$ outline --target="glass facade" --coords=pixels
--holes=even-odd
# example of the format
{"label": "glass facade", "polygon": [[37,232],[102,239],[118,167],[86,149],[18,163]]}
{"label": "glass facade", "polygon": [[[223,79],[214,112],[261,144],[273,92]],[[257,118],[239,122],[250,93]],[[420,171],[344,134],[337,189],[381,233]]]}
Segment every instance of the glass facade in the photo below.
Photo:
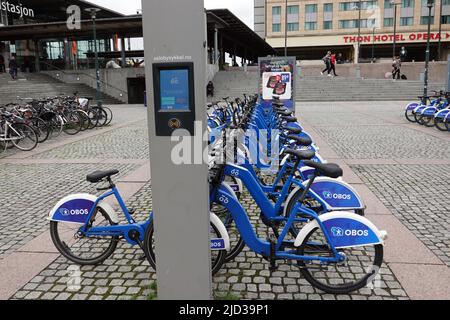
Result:
{"label": "glass facade", "polygon": [[305,25],[305,30],[316,30],[317,28],[317,22],[306,22]]}

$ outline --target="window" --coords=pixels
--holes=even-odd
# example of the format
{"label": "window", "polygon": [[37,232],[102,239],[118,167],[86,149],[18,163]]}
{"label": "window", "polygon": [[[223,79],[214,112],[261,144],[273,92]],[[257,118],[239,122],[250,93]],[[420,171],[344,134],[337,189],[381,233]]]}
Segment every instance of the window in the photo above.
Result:
{"label": "window", "polygon": [[[339,4],[339,11],[349,11],[357,9],[358,4],[354,2],[342,2],[340,3]],[[356,9],[355,7],[356,5]]]}
{"label": "window", "polygon": [[390,9],[394,7],[393,2],[392,4],[392,0],[384,0],[384,8],[386,9]]}
{"label": "window", "polygon": [[316,13],[317,11],[317,4],[307,4],[309,5],[305,5],[305,12],[308,13]]}
{"label": "window", "polygon": [[324,4],[324,12],[333,12],[333,4],[331,3],[328,3]]}
{"label": "window", "polygon": [[442,4],[443,6],[446,5],[450,5],[450,0],[442,0]]}
{"label": "window", "polygon": [[305,30],[316,30],[317,28],[317,23],[315,22],[306,22],[305,25]]}
{"label": "window", "polygon": [[376,19],[362,19],[361,22],[361,28],[372,28],[374,27],[376,23]]}
{"label": "window", "polygon": [[[362,1],[361,4],[361,9],[364,10],[371,10],[378,7],[378,1],[376,0],[372,0],[374,1]],[[357,7],[359,4],[360,3],[357,3]]]}
{"label": "window", "polygon": [[346,29],[357,28],[358,26],[358,20],[339,20],[339,28],[342,29]]}
{"label": "window", "polygon": [[404,8],[414,8],[414,0],[402,0],[401,7]]}
{"label": "window", "polygon": [[[423,25],[428,25],[428,20],[429,20],[428,18],[430,17],[426,16],[422,16],[420,20],[420,24]],[[434,24],[434,17],[432,16],[431,15],[430,24]]]}
{"label": "window", "polygon": [[299,29],[299,23],[288,23],[287,26],[287,30],[290,31],[298,31]]}
{"label": "window", "polygon": [[299,14],[299,7],[298,5],[294,5],[292,6],[288,6],[287,9],[288,7],[287,13],[290,14]]}
{"label": "window", "polygon": [[328,29],[332,29],[332,21],[324,21],[323,25],[323,29],[328,30]]}
{"label": "window", "polygon": [[409,26],[413,25],[413,17],[401,17],[400,20],[400,26]]}
{"label": "window", "polygon": [[281,32],[281,24],[279,23],[276,23],[272,24],[272,32]]}
{"label": "window", "polygon": [[[427,7],[428,1],[429,0],[421,0],[421,6],[425,8]],[[433,1],[432,3],[434,4],[434,0]]]}
{"label": "window", "polygon": [[394,18],[384,18],[384,26],[387,27],[392,27],[394,24]]}
{"label": "window", "polygon": [[273,7],[272,8],[272,15],[281,15],[281,6],[275,6]]}

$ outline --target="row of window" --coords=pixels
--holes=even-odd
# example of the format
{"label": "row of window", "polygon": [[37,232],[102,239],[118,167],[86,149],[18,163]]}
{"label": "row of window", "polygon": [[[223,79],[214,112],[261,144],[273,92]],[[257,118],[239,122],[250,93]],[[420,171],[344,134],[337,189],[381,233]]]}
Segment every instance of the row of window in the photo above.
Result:
{"label": "row of window", "polygon": [[[349,29],[358,28],[358,19],[352,19],[348,20],[338,20],[338,29]],[[372,28],[378,25],[376,19],[360,19],[361,28]],[[400,26],[412,26],[414,21],[413,17],[402,17],[399,22]],[[299,31],[299,23],[287,23],[287,30],[290,32]],[[317,30],[317,22],[305,22],[305,30]],[[383,22],[385,27],[392,27],[394,24],[394,18],[385,18]],[[272,33],[281,32],[281,23],[274,23],[272,26]],[[323,21],[323,29],[326,30],[332,29],[333,25],[332,21]],[[450,15],[442,16],[442,24],[450,24]],[[423,26],[428,24],[428,16],[422,16],[420,22]],[[432,24],[434,24],[434,17],[431,17],[430,22]]]}
{"label": "row of window", "polygon": [[[359,1],[355,1],[353,2],[343,2],[339,3],[339,11],[345,11],[358,10]],[[373,9],[378,7],[378,0],[374,0],[370,1],[361,1],[361,10],[368,10]],[[414,8],[415,0],[401,0],[401,8]],[[305,13],[317,13],[317,4],[305,4]],[[287,7],[287,14],[299,14],[299,5],[291,5]],[[272,16],[281,15],[282,6],[273,6],[272,9]],[[324,12],[333,12],[333,3],[325,3],[323,6]],[[387,9],[393,8],[393,0],[384,0],[384,8]],[[421,0],[421,6],[426,8],[428,0]],[[442,0],[442,5],[450,5],[450,0]]]}

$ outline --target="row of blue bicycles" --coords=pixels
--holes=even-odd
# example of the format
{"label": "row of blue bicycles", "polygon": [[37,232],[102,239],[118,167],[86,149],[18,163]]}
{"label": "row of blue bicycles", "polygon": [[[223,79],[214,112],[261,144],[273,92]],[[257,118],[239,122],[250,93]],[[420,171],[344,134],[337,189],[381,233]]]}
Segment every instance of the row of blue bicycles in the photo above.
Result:
{"label": "row of blue bicycles", "polygon": [[[376,278],[383,261],[383,248],[387,233],[379,229],[364,216],[365,205],[355,189],[342,180],[343,171],[339,165],[327,162],[320,156],[318,147],[289,108],[276,97],[271,101],[262,101],[256,96],[244,96],[244,99],[224,99],[208,106],[208,129],[210,134],[209,155],[211,269],[214,275],[225,264],[234,260],[246,248],[267,260],[269,271],[274,272],[280,264],[287,264],[299,269],[304,278],[314,287],[328,293],[345,294],[367,286]],[[70,195],[57,203],[49,215],[51,237],[57,249],[69,260],[82,265],[93,265],[101,263],[112,254],[121,240],[141,248],[152,267],[156,265],[153,213],[144,222],[136,222],[133,217],[134,211],[128,209],[112,179],[118,170],[96,171],[86,177],[92,183],[108,183],[97,190],[107,192],[99,196],[84,194]],[[122,219],[104,200],[108,197],[116,197],[123,215]],[[258,210],[249,211],[249,200]]]}
{"label": "row of blue bicycles", "polygon": [[435,95],[424,98],[419,96],[420,102],[412,102],[407,105],[405,111],[405,116],[408,121],[413,123],[417,123],[426,127],[435,127],[441,131],[446,131],[450,132],[450,92],[446,91],[434,91]]}

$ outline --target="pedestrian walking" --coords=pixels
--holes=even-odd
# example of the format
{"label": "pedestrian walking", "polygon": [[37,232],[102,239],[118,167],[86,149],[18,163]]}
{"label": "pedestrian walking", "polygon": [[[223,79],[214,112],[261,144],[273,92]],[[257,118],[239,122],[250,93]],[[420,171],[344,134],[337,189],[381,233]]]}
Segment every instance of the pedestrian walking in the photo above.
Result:
{"label": "pedestrian walking", "polygon": [[325,64],[325,68],[321,73],[322,76],[326,71],[329,74],[331,67],[331,51],[328,51],[326,55],[324,56],[322,60],[323,60]]}
{"label": "pedestrian walking", "polygon": [[9,64],[9,72],[13,80],[16,80],[18,71],[18,65],[15,57],[13,55],[10,59]]}
{"label": "pedestrian walking", "polygon": [[331,54],[330,61],[330,68],[328,72],[329,76],[331,74],[331,70],[333,72],[334,76],[339,76],[336,73],[336,66],[335,68],[336,62],[336,56],[335,54]]}
{"label": "pedestrian walking", "polygon": [[2,73],[6,72],[5,65],[5,60],[2,54],[0,54],[0,73]]}
{"label": "pedestrian walking", "polygon": [[392,75],[392,77],[395,81],[396,77],[398,79],[400,79],[401,71],[401,61],[399,56],[396,56],[394,59],[392,66],[393,68]]}

